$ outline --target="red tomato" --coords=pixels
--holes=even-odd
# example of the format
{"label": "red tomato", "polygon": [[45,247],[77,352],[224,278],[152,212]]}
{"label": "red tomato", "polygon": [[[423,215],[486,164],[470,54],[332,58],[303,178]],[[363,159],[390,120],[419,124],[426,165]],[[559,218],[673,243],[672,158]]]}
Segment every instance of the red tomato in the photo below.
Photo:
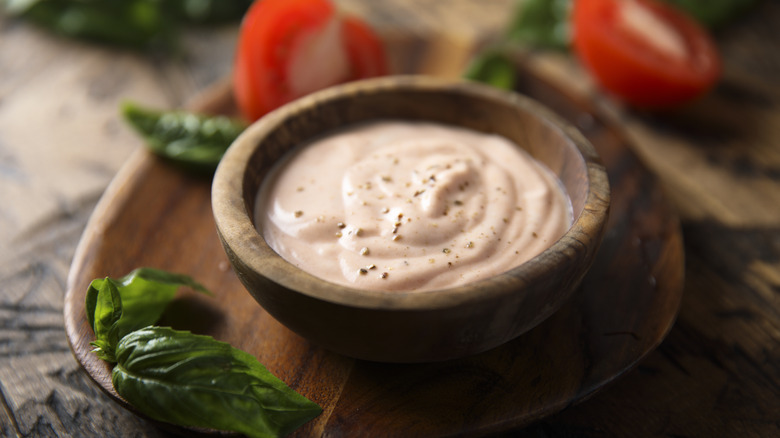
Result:
{"label": "red tomato", "polygon": [[656,0],[576,0],[573,12],[574,47],[577,54],[601,86],[634,106],[649,108],[661,108],[674,106],[690,100],[704,93],[712,87],[720,75],[721,63],[715,45],[705,30],[691,19],[671,7]]}
{"label": "red tomato", "polygon": [[239,108],[246,119],[255,120],[270,111],[296,98],[325,87],[353,80],[387,74],[387,64],[382,43],[372,30],[358,18],[346,16],[338,11],[329,0],[258,0],[250,7],[241,26],[233,75],[235,97]]}

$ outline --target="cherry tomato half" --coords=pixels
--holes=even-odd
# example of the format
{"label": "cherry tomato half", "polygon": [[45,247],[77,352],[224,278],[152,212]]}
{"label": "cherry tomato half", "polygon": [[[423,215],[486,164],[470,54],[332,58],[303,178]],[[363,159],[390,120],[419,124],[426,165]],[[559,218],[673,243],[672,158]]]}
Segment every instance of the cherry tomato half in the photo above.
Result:
{"label": "cherry tomato half", "polygon": [[250,8],[244,18],[239,36],[233,75],[235,99],[241,112],[248,120],[255,120],[270,111],[296,98],[325,87],[353,80],[387,74],[387,64],[383,46],[380,40],[366,24],[357,18],[343,15],[327,0],[257,0]]}
{"label": "cherry tomato half", "polygon": [[712,87],[720,75],[721,63],[715,45],[705,30],[692,20],[675,9],[656,0],[575,0],[573,15],[574,48],[581,60],[602,87],[634,106],[648,108],[664,108],[681,104],[703,94]]}

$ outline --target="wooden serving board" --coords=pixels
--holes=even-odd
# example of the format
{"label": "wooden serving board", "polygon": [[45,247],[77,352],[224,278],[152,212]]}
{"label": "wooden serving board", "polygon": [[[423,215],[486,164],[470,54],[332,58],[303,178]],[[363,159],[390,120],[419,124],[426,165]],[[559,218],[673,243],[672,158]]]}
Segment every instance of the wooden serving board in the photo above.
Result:
{"label": "wooden serving board", "polygon": [[[90,353],[89,343],[94,337],[84,311],[85,292],[91,279],[108,276],[119,277],[142,265],[190,274],[217,294],[209,298],[185,290],[166,312],[164,324],[216,337],[256,356],[271,372],[322,406],[325,412],[293,434],[299,436],[425,436],[478,435],[515,429],[585,399],[632,368],[662,341],[674,322],[682,294],[684,258],[679,221],[665,199],[656,178],[643,167],[618,129],[596,116],[590,106],[563,93],[529,73],[520,73],[518,90],[546,104],[577,125],[595,145],[608,169],[612,190],[612,213],[606,237],[593,268],[565,307],[535,329],[509,343],[485,353],[454,361],[414,365],[383,364],[355,360],[318,348],[280,325],[252,300],[230,268],[216,234],[210,205],[210,181],[189,176],[140,149],[119,173],[96,208],[79,245],[68,280],[65,308],[66,331],[76,358],[100,387],[128,408],[112,389],[109,367]],[[219,84],[192,109],[215,113],[234,113],[229,84]]]}

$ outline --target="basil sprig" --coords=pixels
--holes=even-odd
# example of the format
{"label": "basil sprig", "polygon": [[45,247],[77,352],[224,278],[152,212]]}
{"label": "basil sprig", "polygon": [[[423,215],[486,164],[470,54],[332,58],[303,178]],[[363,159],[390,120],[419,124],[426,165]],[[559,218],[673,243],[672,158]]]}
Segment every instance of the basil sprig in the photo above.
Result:
{"label": "basil sprig", "polygon": [[142,413],[157,420],[184,426],[208,428],[242,433],[252,437],[284,436],[322,412],[319,406],[293,390],[269,372],[254,356],[206,336],[154,325],[182,285],[210,295],[206,288],[188,276],[150,268],[140,268],[119,279],[106,278],[93,280],[87,292],[86,303],[87,318],[95,333],[94,351],[100,358],[113,363],[112,382],[117,393]]}
{"label": "basil sprig", "polygon": [[118,364],[112,372],[112,381],[117,392],[135,407],[155,419],[182,425],[235,431],[254,437],[268,437],[285,436],[322,412],[319,406],[292,390],[274,376],[251,355],[212,338],[162,327],[150,327],[133,332],[121,339],[117,349]]}
{"label": "basil sprig", "polygon": [[160,111],[143,108],[133,103],[122,104],[121,111],[125,121],[143,137],[148,148],[153,152],[189,170],[212,174],[228,147],[243,131],[247,125],[244,121],[226,116],[211,116],[179,110],[167,111]]}
{"label": "basil sprig", "polygon": [[174,298],[177,290],[183,285],[206,294],[211,294],[206,288],[188,276],[151,268],[139,268],[118,279],[96,279],[91,282],[86,295],[86,308],[88,320],[96,336],[96,340],[91,344],[95,347],[94,351],[101,359],[115,363],[114,352],[118,342],[122,337],[133,331],[157,323],[165,308]]}

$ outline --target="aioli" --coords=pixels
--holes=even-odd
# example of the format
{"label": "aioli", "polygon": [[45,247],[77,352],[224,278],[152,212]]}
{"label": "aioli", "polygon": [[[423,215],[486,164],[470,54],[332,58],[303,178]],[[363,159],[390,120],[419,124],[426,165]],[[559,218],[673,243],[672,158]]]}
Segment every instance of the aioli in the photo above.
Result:
{"label": "aioli", "polygon": [[382,121],[352,127],[317,140],[295,151],[269,175],[258,194],[255,215],[258,228],[270,246],[286,260],[317,277],[354,288],[403,291],[436,289],[464,284],[505,272],[537,255],[563,235],[572,223],[571,202],[553,173],[516,145],[502,137],[445,125],[394,121]]}

